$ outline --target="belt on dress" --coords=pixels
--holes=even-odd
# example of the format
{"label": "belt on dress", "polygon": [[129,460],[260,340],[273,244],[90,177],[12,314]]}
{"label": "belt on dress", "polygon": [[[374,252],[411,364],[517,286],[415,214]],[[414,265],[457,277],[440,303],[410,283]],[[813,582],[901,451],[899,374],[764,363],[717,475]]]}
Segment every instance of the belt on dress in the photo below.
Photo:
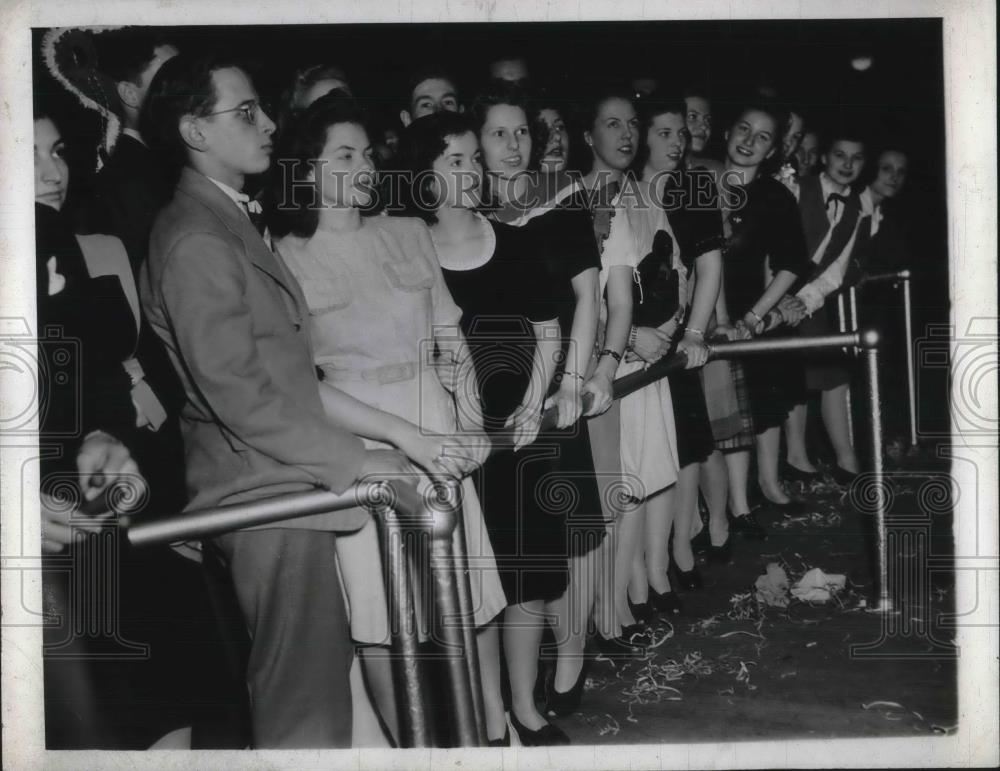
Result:
{"label": "belt on dress", "polygon": [[382,385],[415,379],[418,369],[417,364],[412,362],[407,362],[360,370],[339,369],[329,364],[319,364],[325,378],[333,381],[338,380],[342,381],[346,380],[372,382]]}

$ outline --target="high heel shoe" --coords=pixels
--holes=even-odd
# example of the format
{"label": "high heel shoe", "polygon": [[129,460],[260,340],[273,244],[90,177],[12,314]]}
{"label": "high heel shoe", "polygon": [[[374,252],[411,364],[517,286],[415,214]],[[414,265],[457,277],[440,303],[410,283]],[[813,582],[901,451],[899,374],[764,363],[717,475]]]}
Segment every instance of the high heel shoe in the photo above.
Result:
{"label": "high heel shoe", "polygon": [[675,580],[680,587],[686,591],[696,591],[702,587],[702,579],[696,565],[687,571],[683,571],[676,567],[676,565],[672,565],[674,572],[674,576]]}
{"label": "high heel shoe", "polygon": [[553,667],[552,676],[546,679],[545,696],[545,711],[547,715],[558,716],[568,716],[577,710],[580,704],[585,683],[589,660],[584,660],[577,680],[569,691],[563,692],[557,691],[554,684],[555,676],[555,671]]}
{"label": "high heel shoe", "polygon": [[711,564],[716,564],[725,565],[730,563],[732,559],[732,537],[727,535],[725,542],[720,546],[710,546],[709,550],[708,559]]}
{"label": "high heel shoe", "polygon": [[511,746],[510,737],[510,733],[509,728],[505,731],[505,735],[499,739],[488,740],[488,747],[507,747]]}
{"label": "high heel shoe", "polygon": [[679,597],[674,591],[670,591],[663,593],[659,593],[651,587],[649,589],[649,603],[655,611],[669,616],[682,614],[683,610],[683,606]]}
{"label": "high heel shoe", "polygon": [[807,472],[787,462],[782,464],[781,472],[781,476],[785,479],[792,482],[800,482],[807,485],[819,479],[820,475],[818,471]]}
{"label": "high heel shoe", "polygon": [[648,624],[655,618],[655,612],[648,600],[641,603],[634,603],[627,595],[627,601],[629,609],[635,619],[643,624]]}
{"label": "high heel shoe", "polygon": [[567,745],[571,743],[569,738],[559,727],[547,722],[541,729],[533,730],[529,729],[519,722],[512,709],[509,715],[510,722],[523,746],[552,746]]}
{"label": "high heel shoe", "polygon": [[743,538],[753,540],[766,540],[767,536],[767,531],[760,523],[752,512],[741,515],[730,515],[730,529],[731,533],[739,533]]}
{"label": "high heel shoe", "polygon": [[623,627],[618,637],[606,638],[598,634],[592,642],[600,655],[610,658],[632,657],[643,654],[652,642],[652,637],[648,628],[643,624],[639,623]]}
{"label": "high heel shoe", "polygon": [[850,487],[858,475],[858,473],[849,471],[838,465],[834,466],[830,473],[833,481],[842,486]]}

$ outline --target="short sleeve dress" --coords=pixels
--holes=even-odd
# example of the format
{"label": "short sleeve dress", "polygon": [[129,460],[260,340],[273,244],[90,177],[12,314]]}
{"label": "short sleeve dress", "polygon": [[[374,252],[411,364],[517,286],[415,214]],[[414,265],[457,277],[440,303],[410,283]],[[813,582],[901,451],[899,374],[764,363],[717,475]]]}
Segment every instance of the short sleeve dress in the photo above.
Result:
{"label": "short sleeve dress", "polygon": [[[426,432],[454,433],[456,425],[454,400],[439,380],[432,360],[434,326],[455,326],[462,315],[445,284],[428,229],[420,219],[382,216],[363,219],[360,229],[346,234],[318,231],[308,240],[289,234],[274,244],[302,287],[310,309],[311,331],[316,363],[328,383],[363,402],[418,424]],[[350,607],[352,635],[359,642],[385,644],[389,642],[385,595],[374,521],[369,521],[359,532],[338,537],[338,553]],[[472,478],[463,481],[463,512],[476,624],[483,625],[496,616],[506,604]],[[383,447],[380,443],[366,440],[367,447]],[[422,477],[421,486],[429,485],[429,479]]]}
{"label": "short sleeve dress", "polygon": [[[684,189],[685,180],[676,175],[667,181],[662,201],[654,200],[655,189],[647,183],[640,184],[638,200],[643,209],[630,208],[630,219],[634,220],[633,228],[643,245],[638,271],[642,289],[634,315],[634,323],[640,326],[657,326],[674,317],[678,322],[671,353],[683,335],[684,322],[689,312],[689,280],[696,258],[707,251],[721,248],[721,219],[714,198],[709,210],[692,207],[690,198],[681,198],[669,213],[666,203],[673,203],[675,186]],[[714,441],[699,371],[684,369],[668,375],[676,431],[679,468],[703,461],[714,451]],[[668,253],[667,242],[673,247]]]}
{"label": "short sleeve dress", "polygon": [[[723,252],[726,301],[730,319],[734,321],[743,317],[764,291],[769,281],[766,275],[766,265],[775,276],[781,271],[789,271],[799,277],[808,273],[811,268],[797,204],[793,195],[779,182],[765,175],[759,175],[743,189],[747,196],[743,206],[726,212],[730,232]],[[748,358],[744,363],[755,433],[781,425],[794,405],[804,401],[805,382],[801,365],[782,356]],[[762,336],[787,336],[789,330],[780,328]]]}
{"label": "short sleeve dress", "polygon": [[[579,524],[600,516],[592,470],[586,467],[590,456],[579,452],[578,428],[541,433],[534,443],[517,452],[507,451],[490,456],[475,477],[504,590],[510,604],[556,599],[567,589],[570,556],[595,547]],[[530,383],[536,340],[531,324],[563,317],[562,287],[554,282],[556,272],[543,256],[544,243],[533,228],[518,228],[498,222],[489,222],[492,244],[480,265],[465,270],[442,269],[449,289],[461,311],[461,326],[473,355],[487,433],[502,433],[506,420],[521,402]]]}

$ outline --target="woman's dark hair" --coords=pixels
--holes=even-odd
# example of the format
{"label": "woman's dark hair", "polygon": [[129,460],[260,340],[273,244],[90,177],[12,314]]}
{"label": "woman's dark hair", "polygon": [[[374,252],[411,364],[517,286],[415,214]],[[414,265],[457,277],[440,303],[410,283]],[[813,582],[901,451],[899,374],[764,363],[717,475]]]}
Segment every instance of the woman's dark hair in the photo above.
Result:
{"label": "woman's dark hair", "polygon": [[276,193],[278,216],[271,222],[274,234],[280,236],[290,232],[299,237],[308,238],[315,233],[319,221],[317,193],[315,187],[306,181],[316,162],[322,154],[328,139],[329,130],[336,125],[346,123],[359,125],[368,133],[368,116],[355,101],[342,90],[336,89],[318,99],[297,118],[281,141],[276,167],[275,184],[280,192]]}
{"label": "woman's dark hair", "polygon": [[866,168],[860,180],[864,186],[870,185],[874,181],[878,174],[879,159],[886,153],[890,152],[899,154],[905,157],[908,163],[913,156],[909,148],[904,146],[897,142],[888,142],[890,143],[880,144],[875,152],[868,156],[870,163],[866,163]]}
{"label": "woman's dark hair", "polygon": [[541,88],[532,92],[529,104],[530,108],[529,117],[539,137],[539,146],[541,150],[538,157],[540,161],[548,144],[551,133],[539,114],[546,109],[551,109],[558,113],[566,126],[565,131],[568,139],[569,149],[568,156],[566,160],[566,170],[579,168],[581,161],[587,155],[585,146],[579,133],[573,129],[573,119],[577,109],[576,104],[568,99],[557,96],[554,91],[545,88]]}
{"label": "woman's dark hair", "polygon": [[212,56],[195,56],[182,53],[163,64],[152,81],[140,115],[140,130],[145,140],[159,156],[164,166],[177,174],[186,163],[188,149],[180,134],[179,123],[185,115],[206,116],[214,110],[218,98],[213,77],[216,71],[228,68],[245,69],[234,60]]}
{"label": "woman's dark hair", "polygon": [[474,125],[474,130],[478,139],[485,124],[490,108],[500,105],[508,105],[521,108],[524,112],[528,122],[532,144],[531,152],[529,157],[528,170],[537,170],[547,142],[548,132],[543,125],[539,128],[537,117],[527,91],[519,85],[508,81],[498,80],[491,80],[484,90],[473,100],[470,111]]}
{"label": "woman's dark hair", "polygon": [[[638,106],[635,98],[631,90],[620,86],[614,86],[599,91],[579,104],[576,112],[573,117],[574,133],[583,138],[585,133],[592,130],[602,106],[607,102],[613,99],[621,99],[632,105],[638,114]],[[585,166],[589,170],[592,160],[592,154]]]}
{"label": "woman's dark hair", "polygon": [[683,97],[655,92],[639,101],[638,108],[641,128],[641,132],[637,155],[632,167],[633,171],[640,177],[648,157],[649,151],[646,141],[648,131],[655,119],[664,114],[679,114],[686,133],[686,105]]}
{"label": "woman's dark hair", "polygon": [[418,216],[430,225],[437,222],[436,214],[425,205],[431,199],[430,188],[432,176],[429,172],[435,162],[445,150],[449,138],[471,133],[476,137],[476,125],[469,115],[447,111],[440,111],[415,120],[404,130],[401,140],[400,164],[407,173],[401,190],[403,209],[407,216]]}
{"label": "woman's dark hair", "polygon": [[780,167],[782,162],[781,155],[781,147],[784,134],[788,124],[789,114],[787,108],[775,102],[762,99],[743,102],[732,114],[732,118],[727,124],[727,131],[731,131],[733,127],[742,116],[751,111],[762,112],[771,118],[775,127],[772,147],[774,153],[762,162],[757,172],[758,176],[772,176]]}

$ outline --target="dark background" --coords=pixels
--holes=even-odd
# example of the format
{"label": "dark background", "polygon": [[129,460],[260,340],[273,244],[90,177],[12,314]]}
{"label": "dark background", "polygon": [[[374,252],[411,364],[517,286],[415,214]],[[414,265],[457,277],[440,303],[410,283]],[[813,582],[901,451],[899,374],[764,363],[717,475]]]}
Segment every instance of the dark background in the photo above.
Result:
{"label": "dark background", "polygon": [[[406,104],[408,76],[428,63],[440,63],[456,77],[462,100],[468,103],[487,76],[489,60],[505,54],[525,57],[534,82],[571,106],[580,96],[639,77],[652,77],[670,94],[693,84],[705,89],[712,100],[714,116],[712,154],[721,157],[723,131],[742,100],[763,84],[775,89],[780,101],[804,115],[808,127],[847,123],[861,129],[874,149],[890,144],[908,150],[911,172],[898,206],[907,221],[915,271],[915,337],[920,338],[928,324],[947,322],[948,282],[942,29],[939,19],[861,20],[573,22],[561,23],[398,24],[183,27],[164,29],[182,50],[229,53],[248,63],[261,96],[276,100],[297,67],[322,61],[343,67],[357,97],[389,123]],[[86,195],[100,126],[95,113],[69,105],[63,128],[75,154],[73,195]],[[59,92],[63,90],[35,62],[36,92]],[[865,72],[854,71],[849,62],[856,55],[871,56],[874,64]],[[44,30],[35,30],[36,54]]]}

